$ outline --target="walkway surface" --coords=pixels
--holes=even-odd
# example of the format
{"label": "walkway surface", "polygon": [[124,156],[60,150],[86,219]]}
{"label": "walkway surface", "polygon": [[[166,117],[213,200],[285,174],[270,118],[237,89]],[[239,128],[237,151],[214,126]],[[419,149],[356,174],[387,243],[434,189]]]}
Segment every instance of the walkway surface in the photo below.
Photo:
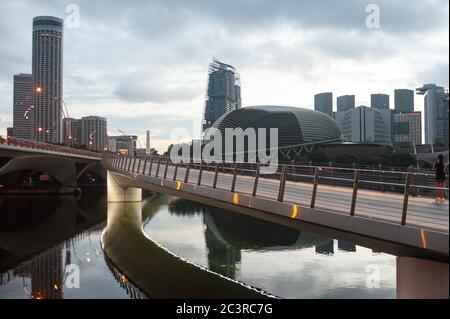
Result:
{"label": "walkway surface", "polygon": [[[358,189],[355,211],[355,216],[358,216],[390,222],[397,224],[401,223],[401,218],[404,198],[403,194],[361,189]],[[449,207],[448,202],[437,204],[431,197],[409,196],[406,225],[447,233],[449,232]],[[349,187],[325,185],[318,183],[315,208],[339,214],[349,215],[353,189]],[[285,189],[284,202],[309,207],[313,189],[313,183],[287,181]],[[260,174],[256,196],[273,200],[277,200],[280,181],[276,179],[265,178]],[[249,195],[253,194],[254,176],[246,176],[237,174],[235,192]],[[218,172],[216,189],[231,190],[233,177],[231,173]],[[166,179],[184,181],[187,168],[177,167],[177,175],[174,179],[175,167],[168,165]],[[215,175],[213,171],[203,170],[202,174],[201,185],[212,187]],[[148,163],[145,172],[143,172],[144,165],[143,161],[134,169],[142,174],[156,176],[157,165],[153,162],[151,174],[149,173],[150,166]],[[190,167],[188,183],[197,184],[198,180],[199,169]],[[166,166],[162,163],[159,167],[158,177],[164,176]],[[124,167],[129,167],[128,163]]]}

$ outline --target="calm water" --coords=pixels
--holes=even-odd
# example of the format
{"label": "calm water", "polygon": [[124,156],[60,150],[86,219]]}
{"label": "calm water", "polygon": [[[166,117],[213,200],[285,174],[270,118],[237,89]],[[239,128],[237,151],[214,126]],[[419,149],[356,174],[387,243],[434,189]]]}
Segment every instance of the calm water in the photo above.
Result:
{"label": "calm water", "polygon": [[[143,228],[146,235],[172,252],[197,264],[228,277],[265,290],[277,296],[288,298],[395,298],[396,288],[396,257],[317,234],[295,230],[242,215],[163,195],[143,204],[142,211]],[[107,207],[104,193],[88,190],[80,199],[68,198],[0,198],[0,298],[145,298],[146,296],[121,273],[104,254],[100,242],[101,233],[106,224]],[[67,277],[66,266],[70,264],[77,264],[80,270],[80,288],[68,289],[65,284]],[[367,280],[374,272],[379,276],[378,287],[367,288]]]}

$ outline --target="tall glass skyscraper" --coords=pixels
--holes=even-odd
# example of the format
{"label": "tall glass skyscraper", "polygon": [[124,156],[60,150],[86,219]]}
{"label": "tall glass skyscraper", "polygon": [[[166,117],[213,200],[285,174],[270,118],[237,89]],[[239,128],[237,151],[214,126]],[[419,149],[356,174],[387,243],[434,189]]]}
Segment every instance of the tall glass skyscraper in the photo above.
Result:
{"label": "tall glass skyscraper", "polygon": [[221,62],[215,59],[213,59],[209,66],[207,91],[203,117],[203,124],[202,128],[204,132],[211,127],[218,118],[224,114],[237,109],[241,107],[241,93],[240,77],[233,66]]}
{"label": "tall glass skyscraper", "polygon": [[396,89],[394,92],[394,107],[396,111],[397,112],[401,113],[405,113],[414,112],[414,92],[413,90],[405,89]]}
{"label": "tall glass skyscraper", "polygon": [[355,96],[353,95],[343,95],[345,96],[341,96],[337,97],[337,110],[338,112],[343,111],[347,111],[353,108],[355,108]]}
{"label": "tall glass skyscraper", "polygon": [[33,97],[32,82],[32,74],[22,74],[14,75],[13,90],[13,136],[17,138],[26,139],[31,139],[31,128],[34,117]]}
{"label": "tall glass skyscraper", "polygon": [[325,93],[320,93],[315,95],[314,98],[314,110],[319,111],[328,115],[333,118],[333,96],[332,92],[323,92]]}
{"label": "tall glass skyscraper", "polygon": [[33,94],[34,116],[32,127],[32,138],[36,140],[51,143],[62,143],[63,139],[62,128],[62,113],[63,79],[63,20],[59,18],[47,16],[40,16],[33,19],[33,27],[32,82]]}
{"label": "tall glass skyscraper", "polygon": [[390,104],[389,103],[389,95],[387,94],[383,94],[379,93],[377,94],[371,94],[371,107],[380,110],[384,110],[389,109]]}
{"label": "tall glass skyscraper", "polygon": [[437,86],[434,84],[426,84],[421,87],[416,89],[417,94],[424,95],[425,126],[425,144],[435,144],[437,141],[449,145],[449,107],[448,103],[449,99],[448,91],[446,92],[443,87]]}

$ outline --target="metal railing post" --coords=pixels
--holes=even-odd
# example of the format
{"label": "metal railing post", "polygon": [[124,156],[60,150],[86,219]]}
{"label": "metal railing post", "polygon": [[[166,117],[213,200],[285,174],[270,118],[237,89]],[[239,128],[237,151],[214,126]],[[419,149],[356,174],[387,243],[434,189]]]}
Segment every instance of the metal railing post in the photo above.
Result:
{"label": "metal railing post", "polygon": [[127,171],[130,171],[131,167],[132,159],[130,156],[129,159],[128,167]]}
{"label": "metal railing post", "polygon": [[164,174],[163,178],[166,179],[167,175],[168,168],[169,164],[169,157],[166,161],[166,165],[165,167]]}
{"label": "metal railing post", "polygon": [[190,163],[187,163],[186,168],[184,182],[187,183],[188,183],[189,179]]}
{"label": "metal railing post", "polygon": [[380,179],[381,191],[384,192],[385,192],[384,180],[384,176],[383,167],[381,163],[379,165],[380,175]]}
{"label": "metal railing post", "polygon": [[219,170],[219,164],[217,163],[216,162],[215,169],[213,184],[213,188],[215,189],[217,185],[218,174]]}
{"label": "metal railing post", "polygon": [[252,194],[253,197],[255,197],[257,192],[257,188],[259,180],[260,170],[260,163],[258,163],[256,169],[254,183]]}
{"label": "metal railing post", "polygon": [[401,225],[405,225],[406,223],[407,211],[409,195],[410,179],[410,173],[407,173],[406,176],[404,190],[404,195],[402,211]]}
{"label": "metal railing post", "polygon": [[278,201],[281,202],[283,201],[285,188],[286,181],[286,177],[287,171],[286,165],[283,165],[282,170],[280,177],[279,191],[278,196]]}
{"label": "metal railing post", "polygon": [[351,206],[350,211],[350,216],[354,216],[355,212],[356,203],[358,187],[359,187],[359,170],[355,170],[354,173],[353,190]]}
{"label": "metal railing post", "polygon": [[317,190],[319,175],[319,167],[316,167],[315,170],[313,184],[313,189],[311,199],[310,208],[314,208],[315,207],[315,203],[316,199]]}
{"label": "metal railing post", "polygon": [[123,155],[120,167],[123,171],[125,165],[126,159],[125,155],[124,157]]}
{"label": "metal railing post", "polygon": [[236,183],[237,171],[238,167],[236,162],[234,165],[234,166],[233,176],[232,183],[230,191],[233,192],[234,192]]}
{"label": "metal railing post", "polygon": [[161,158],[158,158],[158,160],[156,170],[155,177],[158,177],[159,176],[159,172],[161,160]]}
{"label": "metal railing post", "polygon": [[152,155],[150,162],[149,171],[148,175],[151,176],[152,172],[153,161],[154,159]]}
{"label": "metal railing post", "polygon": [[145,175],[146,168],[148,159],[146,158],[145,157],[144,166],[143,164],[142,174]]}
{"label": "metal railing post", "polygon": [[135,171],[135,167],[137,159],[137,157],[135,157],[133,163],[132,170],[133,174]]}
{"label": "metal railing post", "polygon": [[178,167],[178,163],[175,164],[173,179],[175,182],[177,175]]}
{"label": "metal railing post", "polygon": [[203,161],[201,161],[199,169],[199,172],[197,184],[199,187],[201,184],[202,175],[203,169]]}

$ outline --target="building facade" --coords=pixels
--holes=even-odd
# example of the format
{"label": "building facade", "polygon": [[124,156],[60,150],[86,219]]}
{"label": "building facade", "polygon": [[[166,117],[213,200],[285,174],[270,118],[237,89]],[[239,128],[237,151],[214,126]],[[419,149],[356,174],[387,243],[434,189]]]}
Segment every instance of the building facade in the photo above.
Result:
{"label": "building facade", "polygon": [[353,95],[343,95],[345,96],[341,96],[337,97],[337,110],[338,112],[343,111],[347,111],[353,108],[355,108],[355,96]]}
{"label": "building facade", "polygon": [[314,98],[314,108],[315,110],[326,114],[330,116],[331,117],[333,117],[333,97],[332,92],[323,92],[325,93],[320,93],[315,95]]}
{"label": "building facade", "polygon": [[21,73],[13,76],[13,136],[16,138],[27,139],[31,139],[31,130],[32,122],[34,119],[33,93],[32,84],[32,74],[25,74]]}
{"label": "building facade", "polygon": [[405,113],[394,113],[394,144],[399,146],[408,147],[422,144],[422,131],[421,112],[409,112]]}
{"label": "building facade", "polygon": [[81,121],[80,119],[70,118],[64,118],[63,121],[63,143],[68,146],[77,146],[82,145],[81,140]]}
{"label": "building facade", "polygon": [[121,136],[109,136],[108,139],[108,150],[123,156],[135,156],[137,153],[137,145],[136,145],[138,136],[132,135],[123,135]]}
{"label": "building facade", "polygon": [[241,106],[241,95],[240,76],[232,66],[213,59],[209,67],[208,82],[207,90],[204,109],[202,130],[204,132],[213,125],[216,120],[224,114],[240,108]]}
{"label": "building facade", "polygon": [[446,92],[443,87],[437,86],[434,84],[426,84],[421,87],[416,89],[417,94],[424,96],[425,126],[425,144],[431,144],[442,143],[448,145],[449,141],[449,118],[448,114],[449,110],[448,103],[449,98],[448,91]]}
{"label": "building facade", "polygon": [[34,119],[32,127],[32,137],[36,140],[51,143],[63,143],[62,124],[63,68],[63,20],[55,17],[41,16],[33,18],[33,34],[32,75],[33,96],[34,114]]}
{"label": "building facade", "polygon": [[394,92],[394,105],[395,111],[401,113],[405,113],[414,112],[414,92],[413,90],[405,89],[396,89]]}
{"label": "building facade", "polygon": [[390,104],[389,101],[389,95],[385,94],[377,93],[379,94],[371,94],[371,107],[380,110],[384,110],[389,109]]}
{"label": "building facade", "polygon": [[107,131],[107,122],[106,118],[102,117],[94,116],[81,117],[81,145],[85,145],[87,149],[97,151],[102,151],[107,150],[108,146]]}
{"label": "building facade", "polygon": [[339,124],[345,141],[349,142],[358,143],[392,144],[391,118],[390,114],[392,114],[391,110],[380,110],[363,106],[359,106],[355,108],[348,110],[344,115],[341,122]]}

